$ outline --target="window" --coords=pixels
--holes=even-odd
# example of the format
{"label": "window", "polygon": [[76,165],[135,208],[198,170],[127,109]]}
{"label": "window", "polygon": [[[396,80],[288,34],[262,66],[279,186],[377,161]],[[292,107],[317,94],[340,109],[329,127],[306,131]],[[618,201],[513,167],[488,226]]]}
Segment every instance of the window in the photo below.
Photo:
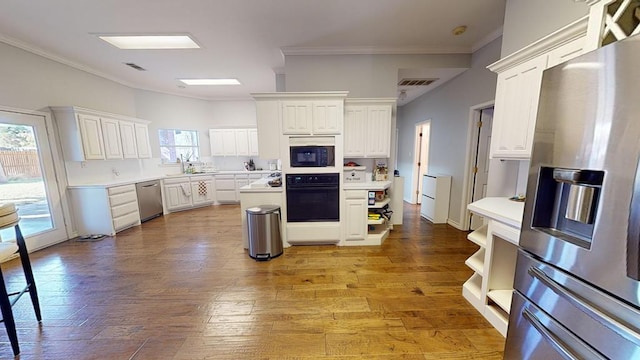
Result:
{"label": "window", "polygon": [[178,158],[182,161],[195,161],[199,159],[198,136],[197,131],[191,130],[165,129],[159,129],[159,138],[161,158],[163,163],[176,163]]}

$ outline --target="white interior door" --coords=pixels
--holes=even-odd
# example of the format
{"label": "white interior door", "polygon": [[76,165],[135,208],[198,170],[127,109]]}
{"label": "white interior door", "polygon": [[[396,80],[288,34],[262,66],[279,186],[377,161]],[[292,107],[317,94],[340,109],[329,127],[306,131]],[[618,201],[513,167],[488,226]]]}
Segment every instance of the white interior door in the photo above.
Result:
{"label": "white interior door", "polygon": [[[47,131],[47,118],[43,115],[32,114],[0,109],[0,203],[12,202],[16,204],[20,218],[19,224],[29,249],[41,248],[67,239],[60,193],[54,170],[54,163],[51,146]],[[0,238],[4,241],[16,239],[14,228],[0,230]]]}
{"label": "white interior door", "polygon": [[[472,201],[474,202],[483,198],[486,197],[486,192],[488,179],[489,165],[489,152],[491,140],[491,134],[493,114],[493,108],[486,109],[483,109],[480,114],[480,120],[482,124],[479,131],[476,156],[476,170],[474,176],[474,181]],[[483,224],[482,218],[471,213],[470,229],[475,230]]]}

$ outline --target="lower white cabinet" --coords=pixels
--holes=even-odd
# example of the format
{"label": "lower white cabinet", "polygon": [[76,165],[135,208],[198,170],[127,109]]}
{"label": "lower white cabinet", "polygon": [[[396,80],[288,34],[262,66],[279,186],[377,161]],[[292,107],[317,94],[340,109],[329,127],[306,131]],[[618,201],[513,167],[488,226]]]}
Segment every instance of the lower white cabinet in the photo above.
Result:
{"label": "lower white cabinet", "polygon": [[422,195],[420,212],[422,217],[436,224],[446,223],[448,219],[451,182],[451,176],[437,176],[425,174],[423,177]]}
{"label": "lower white cabinet", "polygon": [[368,191],[364,190],[344,190],[345,198],[345,241],[364,241],[367,236],[367,197]]}
{"label": "lower white cabinet", "polygon": [[215,197],[217,202],[221,203],[238,202],[236,187],[235,175],[215,175]]}
{"label": "lower white cabinet", "polygon": [[[354,184],[346,185],[343,193],[345,205],[344,210],[343,224],[344,246],[381,245],[389,234],[391,224],[389,224],[386,218],[382,216],[378,219],[373,219],[369,217],[370,213],[375,214],[379,214],[388,209],[391,200],[387,195],[387,190],[391,185],[391,181],[382,181],[378,182],[371,182],[363,184]],[[372,195],[374,200],[376,194],[385,193],[384,197],[375,200],[370,203],[369,200]]]}
{"label": "lower white cabinet", "polygon": [[69,188],[70,197],[74,223],[77,234],[81,236],[86,235],[102,234],[111,236],[124,229],[140,224],[140,217],[138,208],[137,195],[134,184],[106,188],[102,187],[81,186]]}
{"label": "lower white cabinet", "polygon": [[187,176],[165,179],[163,180],[164,186],[164,192],[165,206],[168,212],[190,209],[196,207],[213,204],[215,200],[214,176]]}

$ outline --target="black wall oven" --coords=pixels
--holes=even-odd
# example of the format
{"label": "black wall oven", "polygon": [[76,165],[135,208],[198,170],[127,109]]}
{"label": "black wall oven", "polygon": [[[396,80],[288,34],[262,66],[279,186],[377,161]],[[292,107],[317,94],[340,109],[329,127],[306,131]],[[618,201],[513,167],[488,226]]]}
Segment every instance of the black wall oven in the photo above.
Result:
{"label": "black wall oven", "polygon": [[319,174],[286,174],[287,222],[337,222],[340,220],[339,207],[339,188],[340,176],[336,173],[323,173]]}

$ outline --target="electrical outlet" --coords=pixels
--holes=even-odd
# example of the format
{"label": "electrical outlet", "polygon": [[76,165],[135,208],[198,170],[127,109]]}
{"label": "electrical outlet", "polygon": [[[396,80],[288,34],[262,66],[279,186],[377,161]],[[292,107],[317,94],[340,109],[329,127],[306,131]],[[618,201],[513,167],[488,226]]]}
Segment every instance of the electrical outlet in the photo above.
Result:
{"label": "electrical outlet", "polygon": [[115,167],[114,169],[113,167],[112,172],[115,176],[119,176],[120,174],[120,173]]}

